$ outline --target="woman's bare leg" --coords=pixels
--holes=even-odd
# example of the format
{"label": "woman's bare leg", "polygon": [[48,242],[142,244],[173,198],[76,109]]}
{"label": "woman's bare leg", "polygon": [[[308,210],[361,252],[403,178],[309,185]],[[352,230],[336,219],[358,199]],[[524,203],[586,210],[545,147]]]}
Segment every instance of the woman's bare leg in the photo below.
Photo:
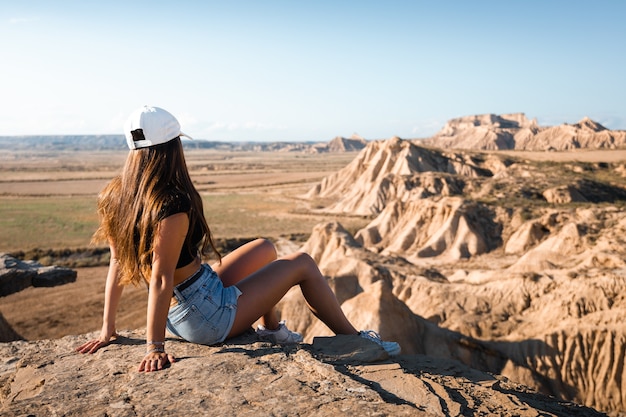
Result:
{"label": "woman's bare leg", "polygon": [[[269,240],[263,239],[257,239],[245,244],[223,257],[221,263],[215,263],[212,267],[222,281],[225,288],[237,284],[242,280],[278,258],[275,247]],[[274,304],[267,311],[257,316],[257,320],[260,316],[263,326],[269,329],[276,329],[280,326],[274,308]]]}
{"label": "woman's bare leg", "polygon": [[334,294],[312,258],[304,253],[296,253],[270,263],[239,282],[237,286],[243,293],[239,298],[236,316],[229,337],[233,337],[245,331],[261,316],[273,308],[293,286],[299,285],[311,311],[336,334],[358,334],[357,330],[353,327],[344,314]]}

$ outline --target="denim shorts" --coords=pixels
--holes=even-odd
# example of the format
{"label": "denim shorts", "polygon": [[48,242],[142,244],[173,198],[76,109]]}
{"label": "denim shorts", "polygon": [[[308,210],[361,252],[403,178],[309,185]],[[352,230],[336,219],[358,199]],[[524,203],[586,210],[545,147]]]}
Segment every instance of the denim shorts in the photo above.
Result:
{"label": "denim shorts", "polygon": [[[178,304],[170,308],[167,319],[167,329],[173,334],[193,343],[208,345],[219,343],[225,340],[233,325],[237,308],[237,299],[242,293],[236,286],[224,287],[222,281],[209,265],[203,264],[200,270],[186,281],[174,288],[174,296],[177,300]],[[196,280],[181,291],[179,287],[184,287],[187,281],[193,280],[197,273],[201,275]]]}

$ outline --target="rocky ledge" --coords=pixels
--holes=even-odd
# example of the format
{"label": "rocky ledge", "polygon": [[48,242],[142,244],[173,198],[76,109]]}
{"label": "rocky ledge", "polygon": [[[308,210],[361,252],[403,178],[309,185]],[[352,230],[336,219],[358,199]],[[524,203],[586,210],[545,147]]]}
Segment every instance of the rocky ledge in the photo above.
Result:
{"label": "rocky ledge", "polygon": [[77,276],[77,272],[69,268],[54,266],[44,266],[34,261],[22,261],[4,253],[0,253],[0,297],[8,295],[22,290],[30,286],[41,287],[50,287],[64,284],[75,281]]}
{"label": "rocky ledge", "polygon": [[546,396],[501,377],[472,369],[458,362],[421,355],[403,355],[391,358],[377,345],[355,336],[319,337],[310,344],[281,347],[258,341],[253,332],[218,346],[208,347],[168,338],[168,351],[176,355],[178,361],[164,371],[145,374],[136,370],[144,348],[144,336],[142,331],[125,331],[116,342],[92,355],[74,353],[73,348],[97,334],[69,336],[57,340],[21,341],[0,344],[0,414],[4,416],[45,415],[82,416],[212,415],[265,416],[391,415],[396,416],[488,415],[511,416],[589,416],[604,415],[592,409]]}

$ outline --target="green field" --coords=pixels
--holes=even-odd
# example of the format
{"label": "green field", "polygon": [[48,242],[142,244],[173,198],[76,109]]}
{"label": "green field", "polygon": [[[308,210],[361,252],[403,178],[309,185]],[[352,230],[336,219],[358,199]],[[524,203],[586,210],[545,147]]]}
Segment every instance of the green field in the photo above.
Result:
{"label": "green field", "polygon": [[[96,196],[51,196],[47,197],[0,197],[0,252],[10,252],[40,248],[81,248],[89,246],[91,236],[97,227]],[[365,220],[361,218],[324,216],[297,213],[294,208],[297,202],[279,195],[245,194],[220,194],[204,196],[205,214],[215,238],[243,238],[266,237],[274,238],[294,234],[309,234],[316,223],[332,220],[339,220],[345,227],[356,229],[364,224]]]}
{"label": "green field", "polygon": [[37,248],[62,248],[83,247],[88,245],[91,235],[97,226],[96,201],[95,196],[88,197],[84,196],[74,197],[48,197],[44,198],[32,197],[0,197],[0,252],[7,252]]}

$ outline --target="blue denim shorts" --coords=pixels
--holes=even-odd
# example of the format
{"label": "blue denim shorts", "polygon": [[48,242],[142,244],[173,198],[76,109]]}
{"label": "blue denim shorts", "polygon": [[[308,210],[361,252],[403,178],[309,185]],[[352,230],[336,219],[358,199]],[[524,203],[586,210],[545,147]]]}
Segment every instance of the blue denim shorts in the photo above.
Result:
{"label": "blue denim shorts", "polygon": [[[233,325],[237,308],[237,299],[242,293],[236,286],[224,287],[222,281],[209,265],[203,264],[196,274],[174,288],[174,296],[177,300],[178,304],[170,308],[167,319],[167,329],[173,334],[193,343],[208,345],[219,343],[225,340]],[[187,284],[195,278],[192,284]],[[182,286],[185,289],[179,290]]]}

